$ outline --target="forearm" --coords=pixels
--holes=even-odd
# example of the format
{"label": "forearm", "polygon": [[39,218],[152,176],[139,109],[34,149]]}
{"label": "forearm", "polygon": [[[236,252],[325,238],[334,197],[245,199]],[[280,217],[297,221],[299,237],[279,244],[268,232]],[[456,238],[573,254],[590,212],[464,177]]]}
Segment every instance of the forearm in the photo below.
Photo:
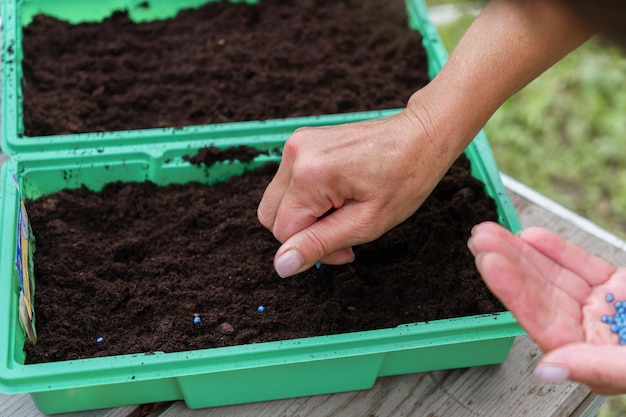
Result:
{"label": "forearm", "polygon": [[451,159],[460,153],[499,107],[512,95],[586,40],[593,32],[581,19],[558,1],[546,0],[491,0],[463,37],[440,72],[429,85],[413,95],[407,107],[408,113],[420,118],[432,141],[437,142],[437,147]]}

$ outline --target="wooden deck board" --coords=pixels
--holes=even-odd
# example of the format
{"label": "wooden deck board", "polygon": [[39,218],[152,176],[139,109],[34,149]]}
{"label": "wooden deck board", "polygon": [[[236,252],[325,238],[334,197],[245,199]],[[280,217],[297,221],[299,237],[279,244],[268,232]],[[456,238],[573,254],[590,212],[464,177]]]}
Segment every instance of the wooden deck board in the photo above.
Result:
{"label": "wooden deck board", "polygon": [[[28,394],[24,394],[9,396],[11,395],[0,394],[0,417],[41,417],[45,415],[38,411]],[[88,411],[77,413],[57,414],[58,417],[120,417],[129,417],[137,407],[135,406],[129,406],[110,409]]]}
{"label": "wooden deck board", "polygon": [[[161,417],[200,417],[223,416],[235,417],[292,416],[308,417],[405,416],[570,416],[574,417],[594,415],[603,399],[590,392],[585,386],[571,382],[558,385],[546,385],[536,382],[532,376],[532,371],[541,354],[536,345],[526,336],[517,338],[507,360],[500,365],[380,378],[370,390],[195,410],[189,410],[183,402],[177,402],[157,414]],[[558,207],[528,196],[523,188],[519,191],[514,182],[507,184],[516,191],[509,190],[523,227],[537,225],[547,227],[614,263],[626,265],[626,255],[623,242],[599,235],[584,224],[584,219],[564,214]],[[41,417],[27,395],[8,396],[0,394],[0,416],[15,417]],[[136,406],[62,415],[74,417],[128,417]]]}

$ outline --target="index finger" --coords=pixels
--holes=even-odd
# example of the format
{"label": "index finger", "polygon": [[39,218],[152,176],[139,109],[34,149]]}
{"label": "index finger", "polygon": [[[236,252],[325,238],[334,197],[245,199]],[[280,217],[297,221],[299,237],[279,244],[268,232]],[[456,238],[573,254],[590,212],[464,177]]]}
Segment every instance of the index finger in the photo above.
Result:
{"label": "index finger", "polygon": [[599,285],[607,281],[616,270],[615,266],[603,259],[588,252],[588,251],[574,243],[565,239],[548,229],[535,227],[524,230],[519,234],[520,238],[556,263],[580,276],[591,286]]}
{"label": "index finger", "polygon": [[283,199],[290,181],[290,176],[291,166],[288,160],[283,159],[275,175],[266,188],[257,209],[257,216],[261,224],[270,231],[273,231],[274,226],[278,210]]}

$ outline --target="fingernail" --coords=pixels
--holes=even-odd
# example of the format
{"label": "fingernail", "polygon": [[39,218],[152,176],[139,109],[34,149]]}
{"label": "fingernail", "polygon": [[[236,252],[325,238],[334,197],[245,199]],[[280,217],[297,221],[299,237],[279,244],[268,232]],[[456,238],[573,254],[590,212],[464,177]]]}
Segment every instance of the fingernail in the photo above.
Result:
{"label": "fingernail", "polygon": [[477,233],[480,229],[482,229],[484,223],[480,223],[473,226],[470,233],[472,236]]}
{"label": "fingernail", "polygon": [[291,249],[286,252],[278,257],[275,262],[275,267],[277,274],[283,278],[291,276],[295,274],[301,269],[303,262],[301,257],[296,250]]}
{"label": "fingernail", "polygon": [[565,381],[569,375],[569,370],[566,366],[552,365],[539,365],[534,371],[534,375],[536,379],[542,382],[549,383],[559,383]]}
{"label": "fingernail", "polygon": [[470,251],[472,254],[472,255],[476,256],[476,252],[473,246],[472,242],[472,238],[469,238],[467,242],[467,246]]}

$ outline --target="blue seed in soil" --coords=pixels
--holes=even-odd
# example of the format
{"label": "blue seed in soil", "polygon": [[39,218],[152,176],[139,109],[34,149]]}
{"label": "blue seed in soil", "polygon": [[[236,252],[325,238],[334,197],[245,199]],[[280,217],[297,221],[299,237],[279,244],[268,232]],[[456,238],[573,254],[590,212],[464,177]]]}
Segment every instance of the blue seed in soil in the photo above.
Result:
{"label": "blue seed in soil", "polygon": [[195,316],[193,320],[194,324],[198,324],[201,323],[201,318],[199,316]]}
{"label": "blue seed in soil", "polygon": [[265,311],[265,307],[263,306],[259,306],[257,309],[258,312],[263,312]]}
{"label": "blue seed in soil", "polygon": [[103,342],[104,338],[103,340],[103,337],[98,337],[96,340],[97,343],[99,343]]}

